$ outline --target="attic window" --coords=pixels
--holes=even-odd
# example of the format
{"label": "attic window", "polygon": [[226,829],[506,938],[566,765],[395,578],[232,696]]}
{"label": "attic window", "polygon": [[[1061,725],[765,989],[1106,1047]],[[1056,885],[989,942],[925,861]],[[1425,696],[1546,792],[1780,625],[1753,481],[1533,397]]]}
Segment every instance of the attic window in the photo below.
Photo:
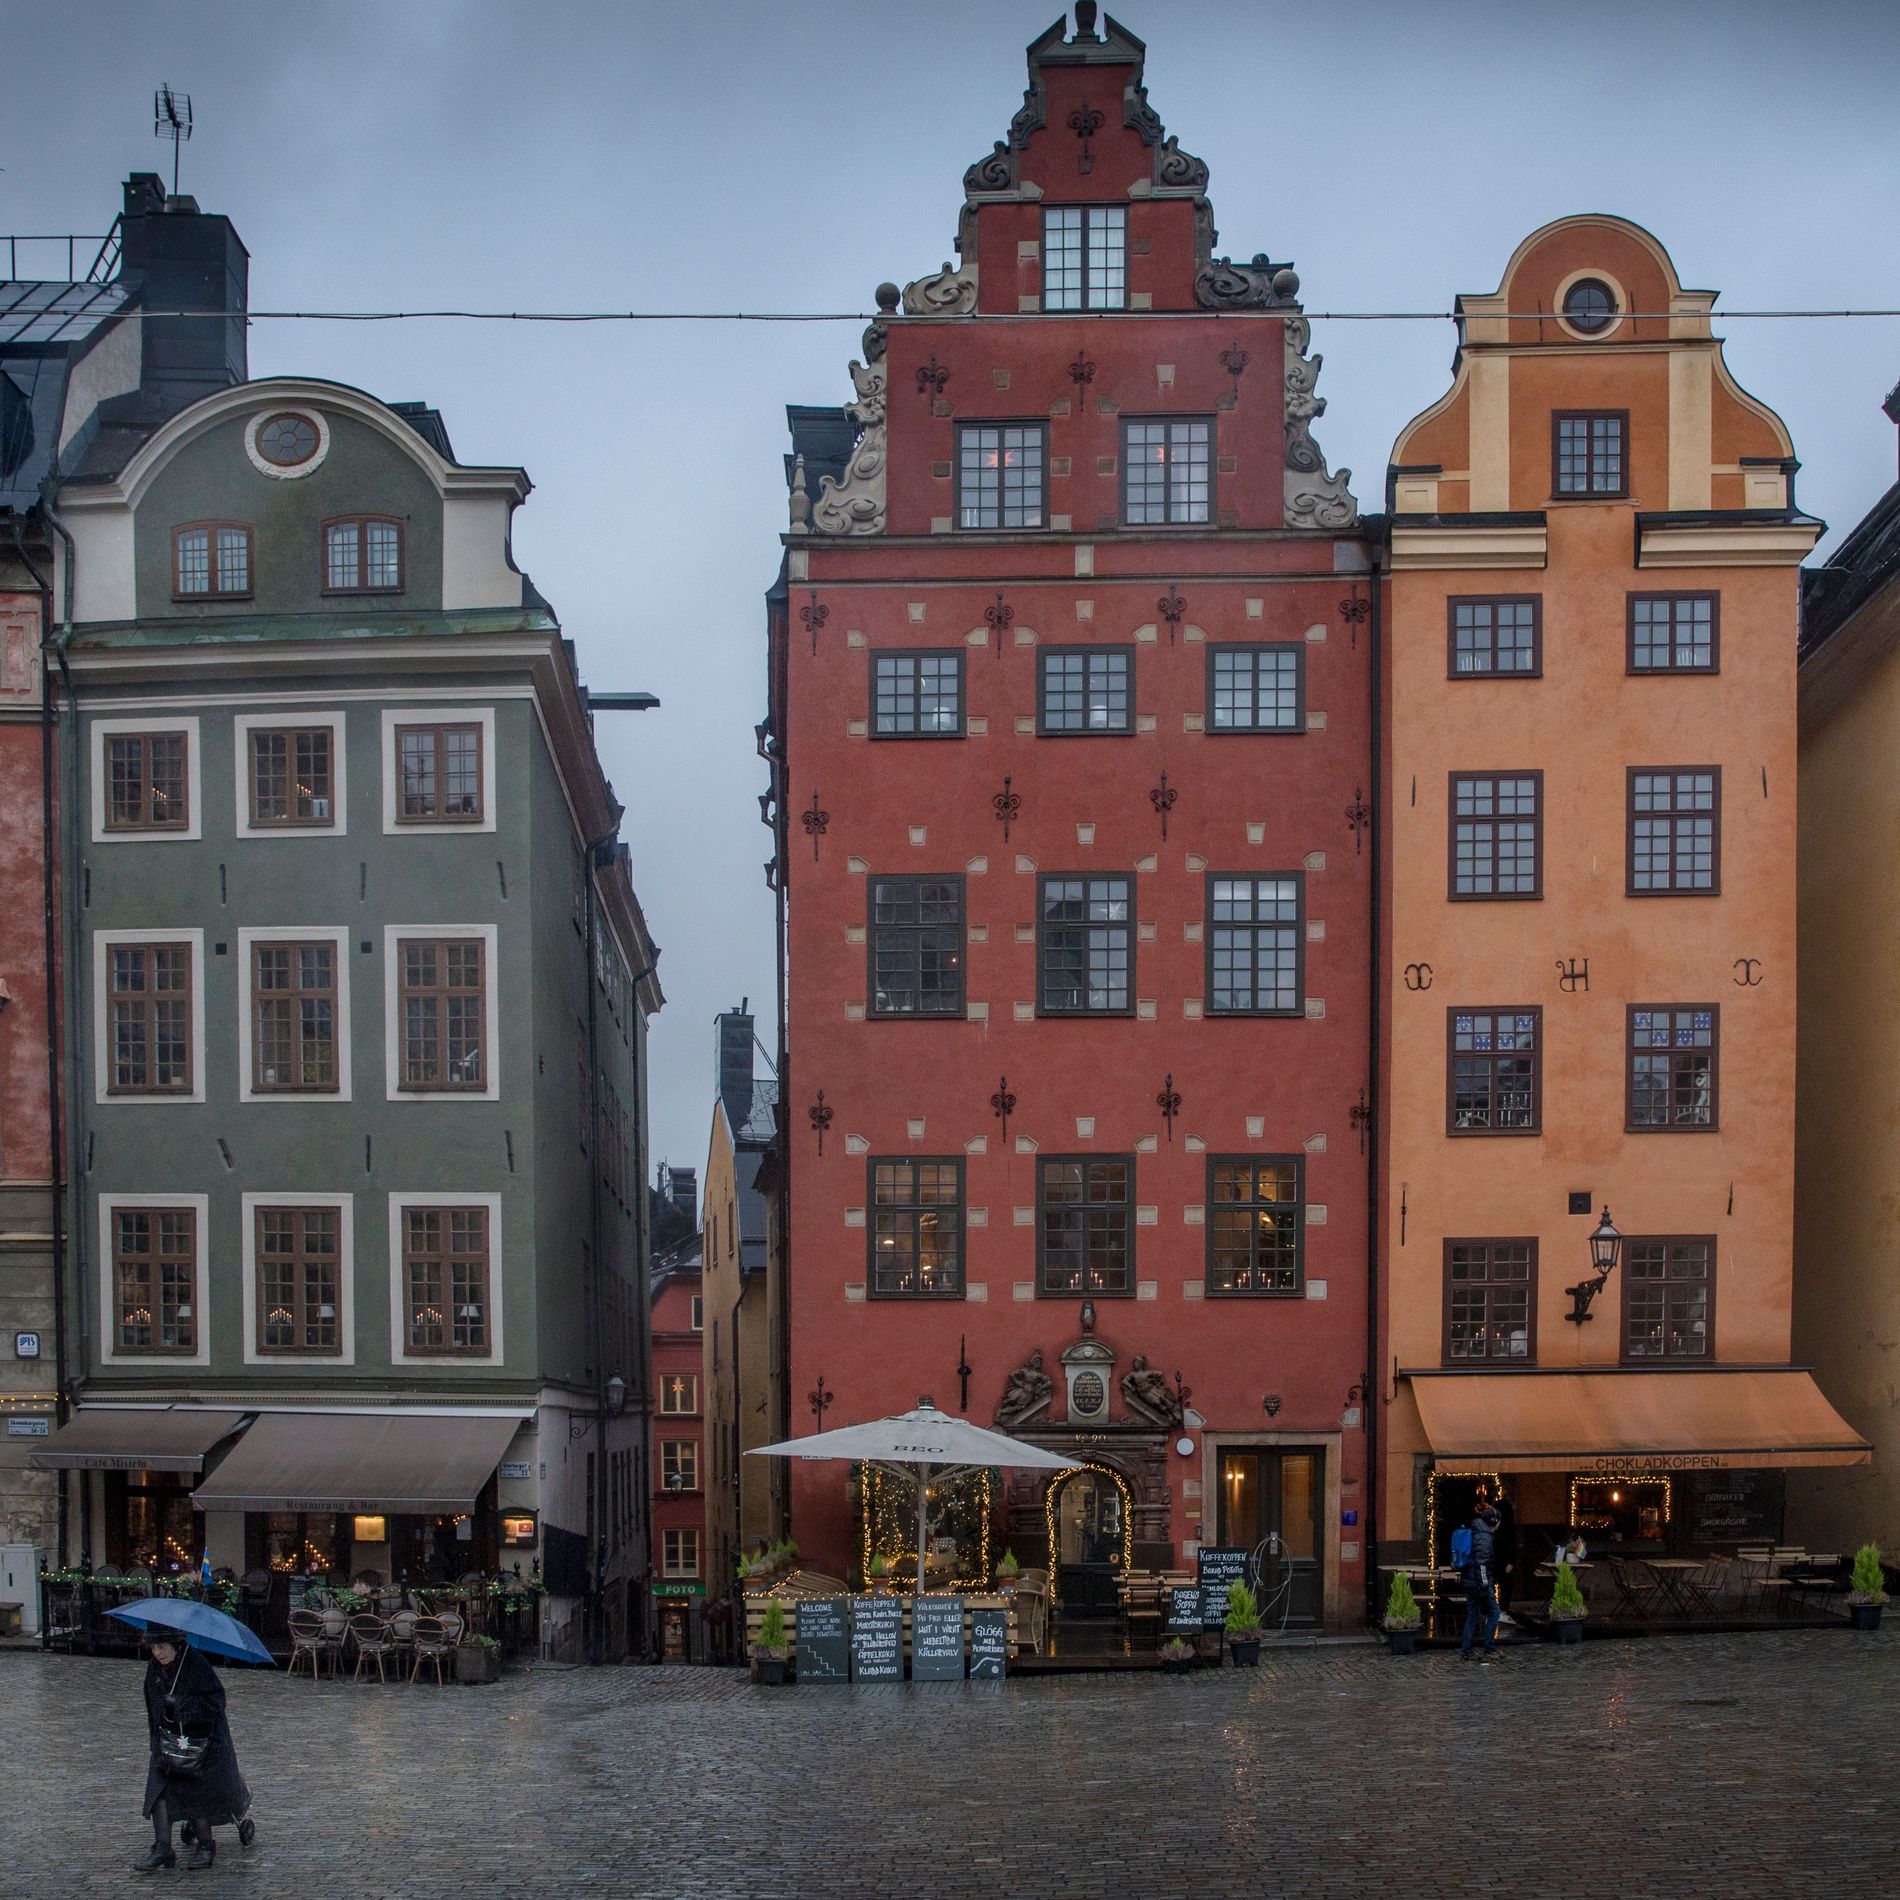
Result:
{"label": "attic window", "polygon": [[269,417],[257,431],[258,452],[269,462],[281,468],[300,467],[316,454],[320,442],[316,428],[307,417],[293,412],[283,412]]}
{"label": "attic window", "polygon": [[1611,327],[1618,314],[1616,297],[1610,286],[1598,278],[1585,277],[1572,284],[1563,296],[1563,317],[1572,329],[1585,335],[1599,335]]}

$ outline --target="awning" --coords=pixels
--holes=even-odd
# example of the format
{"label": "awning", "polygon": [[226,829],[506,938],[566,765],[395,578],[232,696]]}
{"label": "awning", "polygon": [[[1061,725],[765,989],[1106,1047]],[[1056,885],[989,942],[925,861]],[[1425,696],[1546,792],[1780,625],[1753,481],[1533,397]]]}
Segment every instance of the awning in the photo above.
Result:
{"label": "awning", "polygon": [[261,1415],[221,1465],[192,1495],[200,1511],[318,1511],[445,1515],[470,1510],[522,1422],[520,1418],[445,1414],[419,1416],[280,1412]]}
{"label": "awning", "polygon": [[28,1463],[39,1469],[151,1470],[196,1474],[201,1470],[205,1454],[238,1427],[244,1415],[239,1411],[211,1410],[196,1406],[149,1408],[83,1408],[51,1436],[45,1448],[32,1452]]}
{"label": "awning", "polygon": [[1715,1370],[1706,1372],[1632,1371],[1418,1375],[1409,1380],[1438,1469],[1450,1473],[1505,1472],[1674,1471],[1862,1465],[1871,1462],[1871,1446],[1842,1419],[1804,1371]]}

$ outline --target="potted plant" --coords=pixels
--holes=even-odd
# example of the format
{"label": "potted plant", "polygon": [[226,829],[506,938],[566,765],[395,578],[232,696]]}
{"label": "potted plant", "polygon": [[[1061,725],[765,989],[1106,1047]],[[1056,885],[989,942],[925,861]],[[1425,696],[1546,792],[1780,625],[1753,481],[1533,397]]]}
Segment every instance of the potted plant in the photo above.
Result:
{"label": "potted plant", "polygon": [[755,1681],[765,1686],[783,1686],[787,1680],[791,1648],[788,1636],[783,1602],[775,1597],[766,1603],[758,1640],[751,1649]]}
{"label": "potted plant", "polygon": [[1408,1655],[1414,1653],[1421,1616],[1408,1576],[1402,1571],[1394,1574],[1383,1619],[1390,1652],[1395,1655]]}
{"label": "potted plant", "polygon": [[1584,1619],[1587,1615],[1587,1606],[1581,1593],[1574,1566],[1560,1563],[1556,1568],[1548,1611],[1549,1622],[1560,1643],[1573,1645],[1581,1642]]}
{"label": "potted plant", "polygon": [[484,1634],[467,1634],[460,1640],[456,1652],[456,1680],[463,1684],[486,1684],[498,1681],[501,1673],[501,1646],[498,1640]]}
{"label": "potted plant", "polygon": [[1193,1645],[1177,1635],[1162,1645],[1159,1652],[1161,1666],[1164,1673],[1186,1676],[1193,1668],[1196,1653]]}
{"label": "potted plant", "polygon": [[1013,1551],[1007,1549],[996,1567],[996,1579],[999,1590],[1006,1594],[1013,1592],[1017,1585],[1020,1575],[1020,1565],[1013,1555]]}
{"label": "potted plant", "polygon": [[1878,1545],[1869,1543],[1860,1547],[1855,1557],[1847,1599],[1852,1627],[1857,1630],[1876,1631],[1880,1625],[1882,1608],[1889,1597],[1884,1587],[1885,1579]]}
{"label": "potted plant", "polygon": [[1245,1583],[1237,1582],[1230,1587],[1225,1618],[1225,1630],[1235,1667],[1257,1667],[1261,1644],[1258,1604],[1253,1592]]}

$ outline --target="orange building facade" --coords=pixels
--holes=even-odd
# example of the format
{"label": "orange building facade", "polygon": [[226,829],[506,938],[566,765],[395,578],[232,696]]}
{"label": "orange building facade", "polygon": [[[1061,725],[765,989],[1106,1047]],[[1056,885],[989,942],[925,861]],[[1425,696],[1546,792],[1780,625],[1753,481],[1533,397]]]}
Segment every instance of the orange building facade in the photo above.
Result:
{"label": "orange building facade", "polygon": [[1546,225],[1518,246],[1495,293],[1458,299],[1460,341],[1451,390],[1404,429],[1392,455],[1385,717],[1381,1556],[1443,1560],[1450,1531],[1483,1483],[1514,1508],[1519,1591],[1561,1532],[1579,1528],[1591,1545],[1660,1554],[1779,1534],[1787,1467],[1864,1461],[1867,1449],[1790,1360],[1793,1224],[1797,568],[1822,528],[1795,508],[1793,443],[1778,417],[1735,385],[1709,323],[1714,293],[1685,290],[1657,240],[1623,219],[1586,215]]}

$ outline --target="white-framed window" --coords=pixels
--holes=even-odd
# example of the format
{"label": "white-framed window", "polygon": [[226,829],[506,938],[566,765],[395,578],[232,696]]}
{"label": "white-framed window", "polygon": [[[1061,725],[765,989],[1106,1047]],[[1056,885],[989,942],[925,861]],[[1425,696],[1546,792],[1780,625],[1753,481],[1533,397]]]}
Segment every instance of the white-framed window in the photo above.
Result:
{"label": "white-framed window", "polygon": [[661,1416],[684,1416],[697,1415],[699,1411],[699,1375],[675,1372],[663,1375],[659,1380],[660,1410]]}
{"label": "white-framed window", "polygon": [[663,1534],[663,1575],[668,1578],[694,1579],[700,1575],[700,1532],[695,1528],[666,1528]]}
{"label": "white-framed window", "polygon": [[495,712],[492,706],[422,707],[385,708],[382,713],[383,830],[387,833],[493,832],[496,828]]}
{"label": "white-framed window", "polygon": [[248,1192],[241,1194],[244,1363],[285,1365],[309,1359],[321,1366],[355,1364],[353,1196],[297,1192]]}
{"label": "white-framed window", "polygon": [[501,1196],[497,1193],[416,1191],[389,1195],[390,1347],[393,1364],[501,1364],[503,1360],[504,1261]]}
{"label": "white-framed window", "polygon": [[141,715],[93,718],[90,723],[91,838],[94,843],[199,839],[202,835],[200,738],[198,717],[153,712]]}
{"label": "white-framed window", "polygon": [[347,828],[346,716],[342,710],[305,711],[288,707],[280,712],[234,715],[236,835],[241,838],[345,835]]}
{"label": "white-framed window", "polygon": [[662,1484],[669,1491],[695,1492],[700,1488],[699,1445],[695,1439],[663,1439],[660,1444],[662,1475]]}
{"label": "white-framed window", "polygon": [[102,1104],[203,1103],[205,1097],[204,936],[202,929],[127,929],[94,932],[92,962],[95,1101]]}
{"label": "white-framed window", "polygon": [[390,1101],[498,1100],[500,1056],[496,925],[392,923],[384,932],[386,1094]]}
{"label": "white-framed window", "polygon": [[101,1364],[152,1367],[163,1365],[204,1366],[209,1363],[210,1315],[207,1280],[208,1195],[125,1192],[98,1196]]}
{"label": "white-framed window", "polygon": [[237,933],[239,1096],[241,1102],[349,1101],[353,1091],[350,986],[350,933],[345,926],[312,925],[241,927]]}
{"label": "white-framed window", "polygon": [[703,1295],[697,1293],[690,1296],[690,1329],[695,1332],[704,1332],[704,1302]]}

